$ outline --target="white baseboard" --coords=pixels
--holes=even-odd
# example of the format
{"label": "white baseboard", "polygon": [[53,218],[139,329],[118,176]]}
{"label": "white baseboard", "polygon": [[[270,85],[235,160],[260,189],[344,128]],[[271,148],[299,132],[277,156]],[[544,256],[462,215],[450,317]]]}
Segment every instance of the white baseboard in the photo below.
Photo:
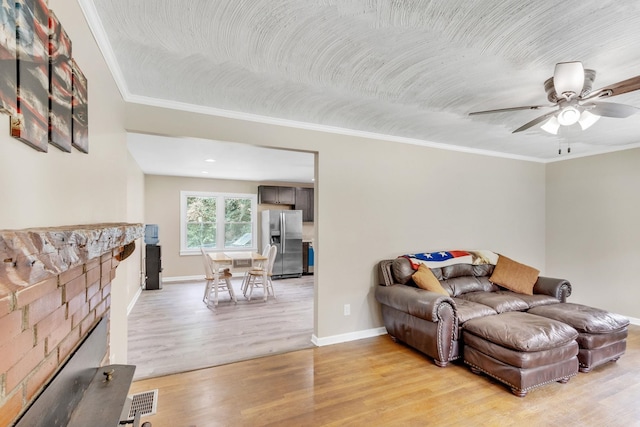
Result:
{"label": "white baseboard", "polygon": [[[186,276],[162,277],[162,283],[190,282],[192,282],[195,280],[202,280],[204,283],[204,273],[196,276]],[[244,271],[231,272],[232,278],[243,277],[244,275]]]}
{"label": "white baseboard", "polygon": [[139,286],[136,293],[129,304],[127,308],[127,317],[130,314],[136,303],[142,292],[142,288],[140,287]]}
{"label": "white baseboard", "polygon": [[327,337],[319,338],[314,334],[311,340],[314,345],[319,346],[325,346],[367,338],[383,335],[387,333],[386,329],[382,327],[358,331],[349,333],[331,336]]}
{"label": "white baseboard", "polygon": [[167,277],[163,277],[162,280],[163,283],[169,283],[185,281],[192,281],[203,280],[204,282],[204,274],[200,275],[192,276],[183,276]]}
{"label": "white baseboard", "polygon": [[628,318],[631,324],[640,326],[640,320],[639,318],[635,318],[627,316],[624,316]]}

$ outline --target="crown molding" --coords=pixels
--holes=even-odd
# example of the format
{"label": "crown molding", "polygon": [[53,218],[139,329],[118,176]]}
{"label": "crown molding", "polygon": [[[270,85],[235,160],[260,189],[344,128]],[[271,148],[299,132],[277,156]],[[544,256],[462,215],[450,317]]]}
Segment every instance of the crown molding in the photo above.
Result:
{"label": "crown molding", "polygon": [[541,163],[546,162],[542,159],[526,156],[507,154],[499,152],[433,142],[425,140],[376,133],[332,126],[291,120],[253,114],[179,102],[135,95],[129,95],[124,100],[129,103],[137,104],[214,116],[293,128],[329,133],[408,144],[459,152],[495,157]]}
{"label": "crown molding", "polygon": [[125,79],[116,59],[116,57],[101,20],[92,0],[78,0],[81,9],[92,33],[115,82],[119,90],[122,97],[126,102],[130,95]]}

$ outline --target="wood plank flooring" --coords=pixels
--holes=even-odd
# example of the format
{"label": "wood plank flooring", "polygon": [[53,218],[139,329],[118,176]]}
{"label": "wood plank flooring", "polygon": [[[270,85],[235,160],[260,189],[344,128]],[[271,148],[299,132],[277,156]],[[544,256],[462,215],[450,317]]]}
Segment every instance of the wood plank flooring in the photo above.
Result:
{"label": "wood plank flooring", "polygon": [[329,346],[313,348],[174,375],[134,382],[131,389],[134,393],[158,388],[158,414],[142,418],[156,427],[274,426],[610,426],[640,426],[640,326],[631,325],[626,353],[617,363],[608,363],[588,373],[580,373],[566,384],[554,383],[532,390],[523,399],[512,395],[507,387],[487,377],[473,374],[461,363],[438,369],[427,357],[384,336]]}
{"label": "wood plank flooring", "polygon": [[311,338],[313,331],[313,276],[304,276],[301,278],[274,280],[276,299],[270,297],[265,303],[262,299],[261,289],[257,290],[251,301],[247,301],[240,291],[241,276],[231,279],[238,299],[237,305],[230,301],[228,294],[221,296],[219,305],[208,309],[202,300],[205,285],[204,281],[164,284],[161,290],[143,291],[128,318],[128,363],[136,366],[134,380],[204,368],[269,355],[312,347]]}

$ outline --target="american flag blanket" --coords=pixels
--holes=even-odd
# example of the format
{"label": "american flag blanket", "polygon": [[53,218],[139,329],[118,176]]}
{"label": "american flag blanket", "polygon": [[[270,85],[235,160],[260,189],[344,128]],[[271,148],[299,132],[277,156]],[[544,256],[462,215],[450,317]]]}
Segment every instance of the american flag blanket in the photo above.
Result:
{"label": "american flag blanket", "polygon": [[428,252],[422,253],[406,254],[402,256],[408,259],[411,263],[414,269],[418,269],[420,263],[424,264],[429,268],[437,268],[457,264],[471,264],[475,265],[488,264],[496,264],[499,255],[489,250],[475,250],[471,251],[457,250],[450,250],[448,251]]}

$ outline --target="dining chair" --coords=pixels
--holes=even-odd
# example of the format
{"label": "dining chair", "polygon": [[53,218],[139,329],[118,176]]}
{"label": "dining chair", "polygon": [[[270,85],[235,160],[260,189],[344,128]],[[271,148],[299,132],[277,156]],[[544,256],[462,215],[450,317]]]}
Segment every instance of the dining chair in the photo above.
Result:
{"label": "dining chair", "polygon": [[[267,262],[265,261],[259,261],[252,265],[250,269],[245,272],[241,286],[241,290],[245,296],[247,291],[249,278],[251,272],[262,274],[261,272],[268,266],[266,266]],[[262,252],[262,256],[268,259],[268,255],[271,245],[267,244],[264,248]]]}
{"label": "dining chair", "polygon": [[249,276],[245,295],[250,302],[254,288],[263,288],[265,302],[270,294],[272,296],[276,299],[272,281],[272,273],[277,253],[277,246],[271,245],[267,254],[266,275],[266,281],[264,278],[265,274],[264,270],[249,271]]}
{"label": "dining chair", "polygon": [[232,275],[228,269],[218,269],[214,271],[212,260],[203,248],[201,247],[202,258],[205,271],[205,278],[206,282],[203,300],[207,306],[210,306],[211,300],[211,293],[213,292],[214,296],[213,301],[214,307],[218,305],[218,296],[219,292],[228,292],[232,301],[238,303],[230,279]]}

